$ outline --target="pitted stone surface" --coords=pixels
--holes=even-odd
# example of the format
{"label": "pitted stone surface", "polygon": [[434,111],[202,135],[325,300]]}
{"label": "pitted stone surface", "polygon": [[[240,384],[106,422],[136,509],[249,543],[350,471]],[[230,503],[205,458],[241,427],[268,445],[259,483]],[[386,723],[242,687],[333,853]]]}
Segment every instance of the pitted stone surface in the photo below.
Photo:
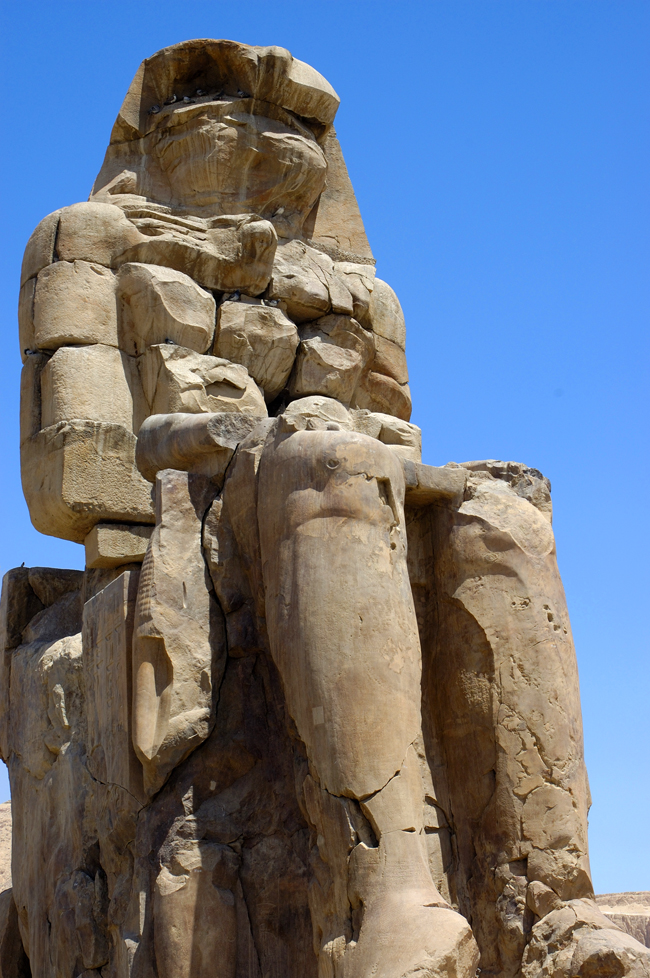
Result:
{"label": "pitted stone surface", "polygon": [[584,764],[577,670],[568,613],[555,557],[550,484],[536,468],[497,459],[434,466],[422,463],[422,433],[411,417],[403,310],[392,288],[379,278],[333,123],[339,98],[322,75],[281,48],[205,39],[174,44],[143,61],[127,93],[89,201],[62,208],[40,222],[26,246],[20,283],[21,459],[24,491],[35,528],[85,545],[85,572],[18,567],[5,574],[0,609],[0,752],[9,767],[14,821],[12,888],[0,893],[0,978],[474,978],[477,973],[504,978],[649,978],[642,906],[594,903],[587,848],[588,783]]}

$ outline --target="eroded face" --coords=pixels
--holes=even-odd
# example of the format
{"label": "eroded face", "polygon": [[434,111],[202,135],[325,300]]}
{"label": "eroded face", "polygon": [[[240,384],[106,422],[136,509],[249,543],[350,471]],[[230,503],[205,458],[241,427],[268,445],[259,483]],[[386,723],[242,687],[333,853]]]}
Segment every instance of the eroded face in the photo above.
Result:
{"label": "eroded face", "polygon": [[153,157],[168,181],[173,198],[180,206],[212,210],[219,214],[255,213],[289,227],[302,222],[324,188],[327,168],[324,154],[311,131],[296,118],[278,107],[248,98],[234,99],[225,97],[219,100],[169,107],[162,112],[154,136]]}

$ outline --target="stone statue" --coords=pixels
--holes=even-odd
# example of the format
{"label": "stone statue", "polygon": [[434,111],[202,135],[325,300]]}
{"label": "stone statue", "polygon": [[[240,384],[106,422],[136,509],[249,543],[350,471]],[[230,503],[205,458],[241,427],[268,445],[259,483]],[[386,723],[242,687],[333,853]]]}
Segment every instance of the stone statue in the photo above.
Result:
{"label": "stone statue", "polygon": [[411,423],[403,314],[393,290],[379,279],[332,123],[340,100],[324,77],[280,48],[197,39],[168,47],[142,63],[125,98],[89,201],[64,208],[41,221],[26,247],[20,292],[21,442],[24,493],[39,531],[86,544],[86,572],[18,568],[4,577],[0,747],[10,770],[14,817],[13,888],[16,922],[26,955],[10,967],[34,978],[473,978],[475,971],[501,977],[650,975],[649,953],[597,911],[587,856],[588,787],[583,755],[577,673],[567,611],[556,564],[548,479],[521,464],[490,461],[432,467],[420,463],[420,430]]}

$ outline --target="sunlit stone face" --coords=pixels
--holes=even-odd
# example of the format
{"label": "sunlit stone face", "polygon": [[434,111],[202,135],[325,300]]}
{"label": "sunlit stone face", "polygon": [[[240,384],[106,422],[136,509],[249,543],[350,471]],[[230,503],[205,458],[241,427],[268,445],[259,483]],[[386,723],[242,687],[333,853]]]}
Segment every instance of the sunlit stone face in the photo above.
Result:
{"label": "sunlit stone face", "polygon": [[223,100],[175,108],[160,119],[154,151],[156,161],[168,180],[173,198],[182,207],[206,208],[219,215],[253,212],[287,226],[300,225],[324,188],[326,175],[325,157],[314,136],[299,120],[283,110],[269,104],[248,99]]}

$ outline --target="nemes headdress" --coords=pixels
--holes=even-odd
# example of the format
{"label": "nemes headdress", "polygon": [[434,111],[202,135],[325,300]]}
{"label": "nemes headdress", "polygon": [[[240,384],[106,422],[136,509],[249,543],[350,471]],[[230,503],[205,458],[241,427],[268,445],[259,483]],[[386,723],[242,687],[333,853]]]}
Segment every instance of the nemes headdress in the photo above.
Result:
{"label": "nemes headdress", "polygon": [[112,196],[116,204],[126,195],[141,194],[151,200],[162,200],[155,190],[154,143],[179,115],[178,109],[186,109],[188,118],[215,100],[235,101],[250,114],[280,120],[290,119],[322,152],[327,168],[326,183],[298,232],[293,232],[335,257],[368,262],[373,260],[354,193],[332,124],[341,100],[328,81],[312,67],[294,57],[285,48],[251,46],[229,40],[194,39],[164,48],[142,62],[129,88],[114,125],[105,159],[92,191],[92,198]]}

